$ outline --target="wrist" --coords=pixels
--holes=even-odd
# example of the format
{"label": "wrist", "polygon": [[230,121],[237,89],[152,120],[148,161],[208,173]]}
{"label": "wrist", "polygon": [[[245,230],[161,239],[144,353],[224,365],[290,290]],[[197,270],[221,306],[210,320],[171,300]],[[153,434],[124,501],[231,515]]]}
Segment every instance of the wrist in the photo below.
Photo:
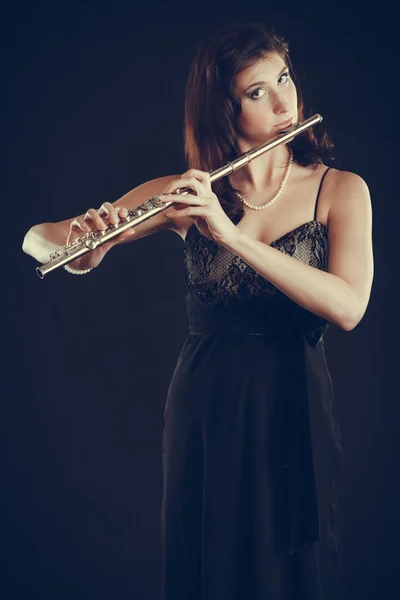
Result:
{"label": "wrist", "polygon": [[232,224],[233,226],[228,235],[226,235],[221,243],[223,246],[230,250],[235,250],[240,244],[240,242],[244,235],[245,235],[236,225]]}

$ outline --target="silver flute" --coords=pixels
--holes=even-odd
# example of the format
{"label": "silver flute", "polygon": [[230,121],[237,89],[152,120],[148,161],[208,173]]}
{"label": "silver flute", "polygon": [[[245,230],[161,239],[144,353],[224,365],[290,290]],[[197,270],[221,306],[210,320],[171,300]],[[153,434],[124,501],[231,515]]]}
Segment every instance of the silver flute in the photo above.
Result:
{"label": "silver flute", "polygon": [[[88,232],[73,242],[63,246],[51,254],[48,262],[36,268],[36,272],[41,279],[48,273],[73,261],[103,244],[128,229],[141,223],[171,206],[173,202],[161,202],[158,198],[159,194],[152,197],[128,212],[128,216],[115,225],[109,224],[108,229]],[[321,122],[323,118],[320,114],[316,114],[296,125],[291,126],[286,130],[282,131],[275,137],[267,142],[253,148],[239,156],[238,158],[222,167],[210,172],[210,179],[212,183],[230,174],[246,165],[255,158],[281,144],[290,142],[293,138],[307,129]],[[185,191],[181,189],[176,189],[175,194],[189,194],[190,190]]]}

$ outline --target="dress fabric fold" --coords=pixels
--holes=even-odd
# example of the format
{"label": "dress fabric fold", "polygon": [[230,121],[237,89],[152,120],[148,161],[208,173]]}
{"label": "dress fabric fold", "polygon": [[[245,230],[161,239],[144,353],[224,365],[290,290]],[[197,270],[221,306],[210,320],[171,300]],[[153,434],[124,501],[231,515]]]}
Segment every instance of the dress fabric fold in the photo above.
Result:
{"label": "dress fabric fold", "polygon": [[[162,439],[163,493],[161,513],[162,567],[162,598],[169,600],[339,600],[341,591],[341,546],[336,491],[342,451],[333,384],[326,361],[324,339],[329,323],[293,302],[236,255],[206,237],[193,224],[186,237],[184,258],[189,334],[183,344],[167,395]],[[271,246],[318,269],[327,270],[328,258],[327,228],[313,220],[277,240]]]}

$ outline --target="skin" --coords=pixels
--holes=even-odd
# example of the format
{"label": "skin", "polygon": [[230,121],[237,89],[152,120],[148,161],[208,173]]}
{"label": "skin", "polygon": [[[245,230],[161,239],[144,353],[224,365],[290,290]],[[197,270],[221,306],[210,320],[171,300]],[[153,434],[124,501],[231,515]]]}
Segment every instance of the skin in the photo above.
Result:
{"label": "skin", "polygon": [[[257,145],[263,143],[276,136],[279,130],[276,126],[281,123],[291,118],[293,123],[297,123],[297,94],[295,85],[290,76],[289,70],[280,55],[275,53],[257,62],[238,75],[235,84],[235,91],[241,102],[241,113],[238,119],[238,135],[237,140],[240,153],[247,151]],[[233,179],[242,191],[249,194],[262,188],[271,187],[276,179],[280,181],[281,173],[279,168],[287,164],[288,152],[284,144],[268,152],[235,173]]]}
{"label": "skin", "polygon": [[[69,243],[87,231],[107,228],[109,223],[117,223],[128,214],[128,209],[163,191],[163,201],[172,203],[170,207],[142,224],[135,230],[131,229],[72,263],[72,267],[84,269],[97,266],[112,245],[136,239],[163,229],[175,230],[184,238],[193,221],[202,234],[224,246],[243,260],[295,302],[311,312],[349,331],[359,323],[368,305],[373,278],[372,213],[368,186],[362,178],[353,173],[331,169],[325,180],[318,207],[320,222],[328,228],[329,257],[328,272],[320,271],[270,246],[272,241],[310,220],[314,207],[316,191],[325,166],[321,164],[316,170],[293,163],[290,177],[280,200],[264,211],[254,211],[245,207],[244,218],[235,226],[226,215],[211,188],[209,174],[192,168],[180,176],[174,175],[150,181],[136,188],[114,203],[105,203],[97,210],[92,208],[84,215],[62,222],[34,226],[25,237],[23,250],[44,263],[50,253],[64,243],[67,236]],[[279,55],[273,54],[249,67],[236,78],[235,89],[241,101],[242,109],[238,124],[238,145],[242,152],[277,135],[276,125],[292,116],[297,122],[297,97],[293,81],[281,72],[285,64]],[[251,204],[263,204],[273,197],[279,187],[288,158],[288,149],[281,144],[233,174],[234,184]],[[193,191],[189,196],[172,193],[183,186]]]}
{"label": "skin", "polygon": [[[329,238],[329,263],[327,272],[316,269],[264,243],[265,233],[262,228],[270,229],[269,221],[275,217],[287,221],[290,207],[296,212],[299,204],[282,203],[266,211],[252,211],[245,207],[245,215],[238,225],[234,225],[224,213],[216,196],[212,191],[208,173],[191,169],[178,180],[172,181],[165,190],[164,201],[187,206],[179,211],[174,209],[166,213],[175,219],[192,218],[202,234],[224,246],[238,256],[300,306],[348,331],[352,330],[360,321],[368,305],[373,277],[372,214],[369,190],[364,180],[356,174],[334,169],[324,193],[324,205]],[[241,99],[242,111],[239,120],[238,142],[241,153],[277,135],[276,124],[297,115],[297,100],[295,87],[290,78],[280,76],[284,62],[277,54],[256,63],[239,75],[236,84],[236,91]],[[263,204],[282,177],[282,168],[288,161],[288,149],[281,144],[234,174],[234,185],[254,204]],[[292,198],[296,198],[296,194],[310,169],[295,164],[290,190]],[[181,196],[171,193],[183,185],[192,189],[196,196]],[[283,233],[292,230],[285,227]]]}
{"label": "skin", "polygon": [[[291,118],[293,123],[297,123],[297,92],[285,62],[279,54],[273,53],[253,64],[238,75],[235,82],[235,91],[241,102],[241,112],[237,122],[238,135],[237,140],[240,154],[275,137],[279,131],[279,124]],[[236,228],[222,210],[216,197],[211,190],[208,173],[192,169],[183,174],[180,180],[171,182],[164,191],[166,201],[174,200],[174,204],[188,203],[189,199],[170,194],[183,185],[192,189],[201,200],[190,198],[190,204],[194,206],[206,199],[213,204],[213,218],[208,217],[206,223],[198,210],[183,209],[178,211],[171,210],[165,214],[173,219],[181,219],[186,216],[198,216],[195,222],[202,234],[221,243],[237,232]],[[279,185],[282,178],[282,167],[286,166],[289,155],[286,146],[280,145],[239,170],[231,177],[235,185],[255,205],[265,203],[266,192]]]}
{"label": "skin", "polygon": [[[242,102],[242,113],[239,120],[238,146],[243,152],[258,143],[276,135],[277,131],[274,126],[296,112],[297,99],[295,87],[289,76],[282,73],[283,69],[287,72],[284,61],[278,54],[271,54],[266,59],[251,66],[239,75],[235,84],[235,89]],[[136,188],[115,202],[105,202],[99,209],[89,208],[85,214],[57,223],[46,223],[32,227],[24,239],[23,250],[43,262],[47,262],[50,253],[66,243],[70,244],[84,233],[108,228],[109,224],[116,224],[128,215],[128,209],[138,205],[149,197],[161,191],[168,193],[182,186],[182,180],[193,177],[193,171],[188,171],[182,175],[169,176],[150,181]],[[265,202],[265,190],[275,187],[279,187],[282,169],[287,164],[287,149],[279,147],[235,174],[235,185],[255,204]],[[78,269],[95,268],[114,245],[131,241],[163,229],[172,229],[184,237],[187,229],[193,222],[194,215],[188,217],[178,209],[159,214],[140,226],[137,230],[132,228],[83,257],[73,262],[71,266]],[[200,217],[197,221],[203,234],[210,238],[214,235],[202,223]],[[221,214],[223,228],[231,229],[230,221]],[[196,182],[205,181],[208,175],[196,172]],[[260,80],[265,80],[265,84],[258,86],[253,84]],[[252,234],[260,237],[255,223],[255,228]],[[218,230],[213,232],[218,238],[223,231]],[[175,202],[175,209],[184,208]]]}
{"label": "skin", "polygon": [[[288,69],[279,54],[275,53],[256,63],[238,75],[235,85],[235,90],[241,101],[242,109],[238,122],[238,145],[241,153],[277,135],[278,130],[275,126],[293,116],[293,122],[297,122],[297,95],[295,85],[290,77]],[[281,178],[281,167],[287,164],[288,150],[283,146],[279,146],[241,170],[240,174],[236,173],[234,183],[249,197],[255,198],[257,193],[262,194],[265,189],[274,185],[275,181]],[[116,224],[129,213],[124,205],[117,206],[106,202],[97,210],[91,207],[83,217],[78,217],[71,222],[67,243],[71,242],[84,232],[98,229],[103,230],[107,228],[109,223]],[[207,197],[217,200],[209,185],[207,173],[196,170],[189,170],[178,179],[174,179],[162,191],[168,195],[180,187],[186,186],[193,190],[198,196]],[[204,219],[198,218],[196,223],[203,235],[221,242],[222,239],[232,233],[232,223],[217,203],[214,210],[218,211],[218,220],[205,224]],[[131,239],[135,232],[133,229],[99,248],[98,257],[100,261],[106,252],[115,244]],[[180,206],[177,211],[178,197],[174,195],[175,210],[171,210],[164,215],[175,222],[188,215]],[[199,183],[206,186],[207,190],[199,187]],[[183,195],[178,202],[185,203]],[[194,218],[196,213],[189,215]],[[168,196],[167,201],[172,201]],[[194,201],[191,197],[192,206]]]}
{"label": "skin", "polygon": [[[273,53],[250,66],[238,75],[233,85],[241,103],[241,111],[237,124],[238,135],[237,140],[240,154],[275,137],[279,131],[279,124],[291,118],[293,123],[297,123],[297,95],[296,88],[285,62],[278,53]],[[197,206],[199,202],[207,201],[212,203],[212,217],[208,216],[205,223],[198,209],[171,210],[165,214],[173,219],[182,219],[186,216],[198,217],[195,222],[202,234],[209,238],[221,243],[236,235],[237,230],[222,210],[210,187],[208,173],[192,169],[182,175],[181,179],[173,181],[164,189],[165,201],[174,201],[175,206],[189,203],[193,206]],[[281,145],[266,153],[233,174],[232,179],[234,184],[253,205],[263,205],[268,197],[272,195],[270,189],[279,189],[285,167],[288,161],[289,153],[285,145]],[[199,199],[171,196],[172,192],[183,185],[187,186],[194,191]],[[264,216],[259,213],[254,214],[246,209],[251,219],[255,219],[259,222]]]}

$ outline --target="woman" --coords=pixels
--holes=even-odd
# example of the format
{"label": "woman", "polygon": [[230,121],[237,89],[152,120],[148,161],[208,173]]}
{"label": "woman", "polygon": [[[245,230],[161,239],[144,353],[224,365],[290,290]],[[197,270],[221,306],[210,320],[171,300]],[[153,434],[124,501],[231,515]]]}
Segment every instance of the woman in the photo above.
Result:
{"label": "woman", "polygon": [[[341,445],[332,383],[326,363],[323,337],[330,321],[349,332],[359,323],[368,305],[373,276],[371,204],[367,184],[356,174],[325,167],[323,157],[330,157],[331,146],[326,134],[319,142],[311,129],[263,155],[212,187],[207,173],[304,118],[302,97],[291,66],[287,42],[261,25],[227,26],[209,36],[194,58],[187,84],[185,111],[185,149],[190,170],[185,173],[156,179],[137,187],[120,199],[67,221],[35,225],[25,237],[23,250],[45,263],[51,251],[85,232],[105,228],[127,216],[127,211],[162,191],[165,201],[174,201],[173,206],[67,266],[71,273],[85,273],[97,266],[113,245],[140,238],[163,229],[172,229],[185,240],[185,268],[190,335],[185,340],[167,395],[163,436],[164,489],[161,514],[164,600],[255,600],[332,600],[340,597],[340,538],[336,502],[336,484],[341,458]],[[193,195],[171,194],[182,186],[192,189]]]}

